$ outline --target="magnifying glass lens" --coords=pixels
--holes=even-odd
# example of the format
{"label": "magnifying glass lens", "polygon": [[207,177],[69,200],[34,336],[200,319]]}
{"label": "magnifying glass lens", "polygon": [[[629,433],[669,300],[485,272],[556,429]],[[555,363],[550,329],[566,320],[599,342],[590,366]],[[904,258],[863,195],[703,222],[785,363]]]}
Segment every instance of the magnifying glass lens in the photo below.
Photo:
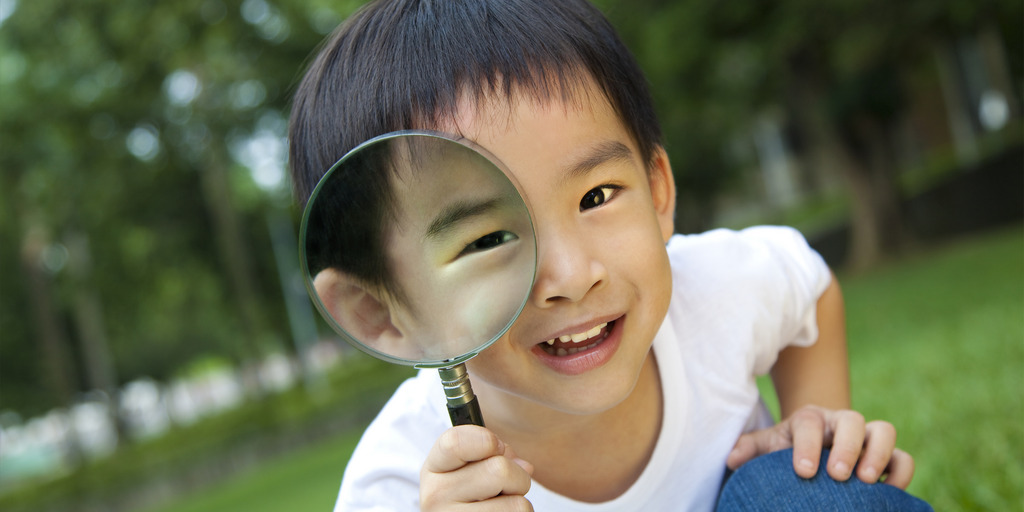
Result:
{"label": "magnifying glass lens", "polygon": [[301,228],[302,262],[311,296],[328,323],[345,339],[373,356],[396,363],[425,367],[448,367],[468,359],[494,342],[509,328],[528,299],[536,268],[536,241],[527,205],[503,165],[479,147],[429,132],[400,132],[379,137],[360,145],[332,167],[317,186],[306,207]]}

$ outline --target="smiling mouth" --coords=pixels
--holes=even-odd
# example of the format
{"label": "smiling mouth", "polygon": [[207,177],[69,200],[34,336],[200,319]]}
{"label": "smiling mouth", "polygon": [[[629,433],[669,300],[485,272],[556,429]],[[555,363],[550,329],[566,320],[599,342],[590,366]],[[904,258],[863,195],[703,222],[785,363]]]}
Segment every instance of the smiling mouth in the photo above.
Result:
{"label": "smiling mouth", "polygon": [[543,342],[539,344],[540,348],[546,353],[550,355],[559,357],[571,355],[591,349],[601,344],[607,337],[614,326],[614,321],[600,324],[587,331],[570,335],[566,335]]}

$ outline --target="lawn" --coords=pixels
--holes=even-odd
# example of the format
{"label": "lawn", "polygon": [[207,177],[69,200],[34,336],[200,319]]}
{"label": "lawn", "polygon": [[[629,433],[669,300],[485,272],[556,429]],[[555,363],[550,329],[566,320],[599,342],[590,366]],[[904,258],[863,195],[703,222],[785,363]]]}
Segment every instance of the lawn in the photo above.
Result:
{"label": "lawn", "polygon": [[936,510],[1024,510],[1024,286],[1024,230],[1019,227],[963,241],[939,251],[920,254],[866,275],[841,280],[846,295],[854,406],[870,418],[884,418],[894,423],[900,432],[899,445],[917,457],[917,471],[911,490],[932,502]]}
{"label": "lawn", "polygon": [[302,511],[328,511],[332,510],[346,462],[362,433],[357,431],[344,434],[318,445],[311,446],[239,475],[226,482],[149,512],[181,512],[234,511],[257,512]]}
{"label": "lawn", "polygon": [[[918,470],[910,491],[930,501],[937,510],[1021,510],[1024,503],[1024,243],[1024,228],[1018,226],[917,253],[861,275],[839,275],[846,296],[854,405],[870,419],[885,418],[896,425],[900,433],[899,445],[916,457]],[[331,510],[344,465],[359,434],[351,433],[282,458],[208,490],[151,512]]]}

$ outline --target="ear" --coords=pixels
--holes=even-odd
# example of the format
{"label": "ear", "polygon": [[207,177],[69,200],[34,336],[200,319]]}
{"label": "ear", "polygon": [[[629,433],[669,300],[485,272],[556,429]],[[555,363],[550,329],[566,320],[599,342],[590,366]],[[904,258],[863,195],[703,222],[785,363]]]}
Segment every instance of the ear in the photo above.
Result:
{"label": "ear", "polygon": [[667,242],[674,232],[674,224],[676,195],[674,179],[667,153],[662,146],[658,146],[655,151],[654,158],[648,170],[649,182],[654,206],[664,241]]}
{"label": "ear", "polygon": [[397,328],[388,305],[364,283],[349,274],[333,268],[327,268],[316,274],[313,283],[317,294],[324,309],[335,322],[346,332],[362,344],[386,354],[400,354],[405,340],[402,331]]}

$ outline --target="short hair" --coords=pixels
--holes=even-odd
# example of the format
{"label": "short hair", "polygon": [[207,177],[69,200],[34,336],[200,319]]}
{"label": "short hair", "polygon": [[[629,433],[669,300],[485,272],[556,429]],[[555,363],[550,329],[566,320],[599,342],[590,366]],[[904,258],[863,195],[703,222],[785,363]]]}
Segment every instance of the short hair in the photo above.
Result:
{"label": "short hair", "polygon": [[[517,93],[528,94],[540,100],[571,99],[575,87],[592,79],[607,99],[637,145],[642,159],[650,163],[662,138],[645,78],[637,63],[603,14],[585,0],[377,0],[361,8],[341,25],[319,51],[296,90],[290,122],[290,168],[296,200],[304,206],[321,177],[343,155],[366,140],[393,131],[408,129],[433,129],[456,115],[458,101],[465,95],[479,102],[492,93],[505,94],[510,102]],[[387,275],[385,259],[379,253],[368,256],[363,277],[369,284],[383,285],[378,276]],[[371,247],[381,247],[382,223],[361,236]]]}

